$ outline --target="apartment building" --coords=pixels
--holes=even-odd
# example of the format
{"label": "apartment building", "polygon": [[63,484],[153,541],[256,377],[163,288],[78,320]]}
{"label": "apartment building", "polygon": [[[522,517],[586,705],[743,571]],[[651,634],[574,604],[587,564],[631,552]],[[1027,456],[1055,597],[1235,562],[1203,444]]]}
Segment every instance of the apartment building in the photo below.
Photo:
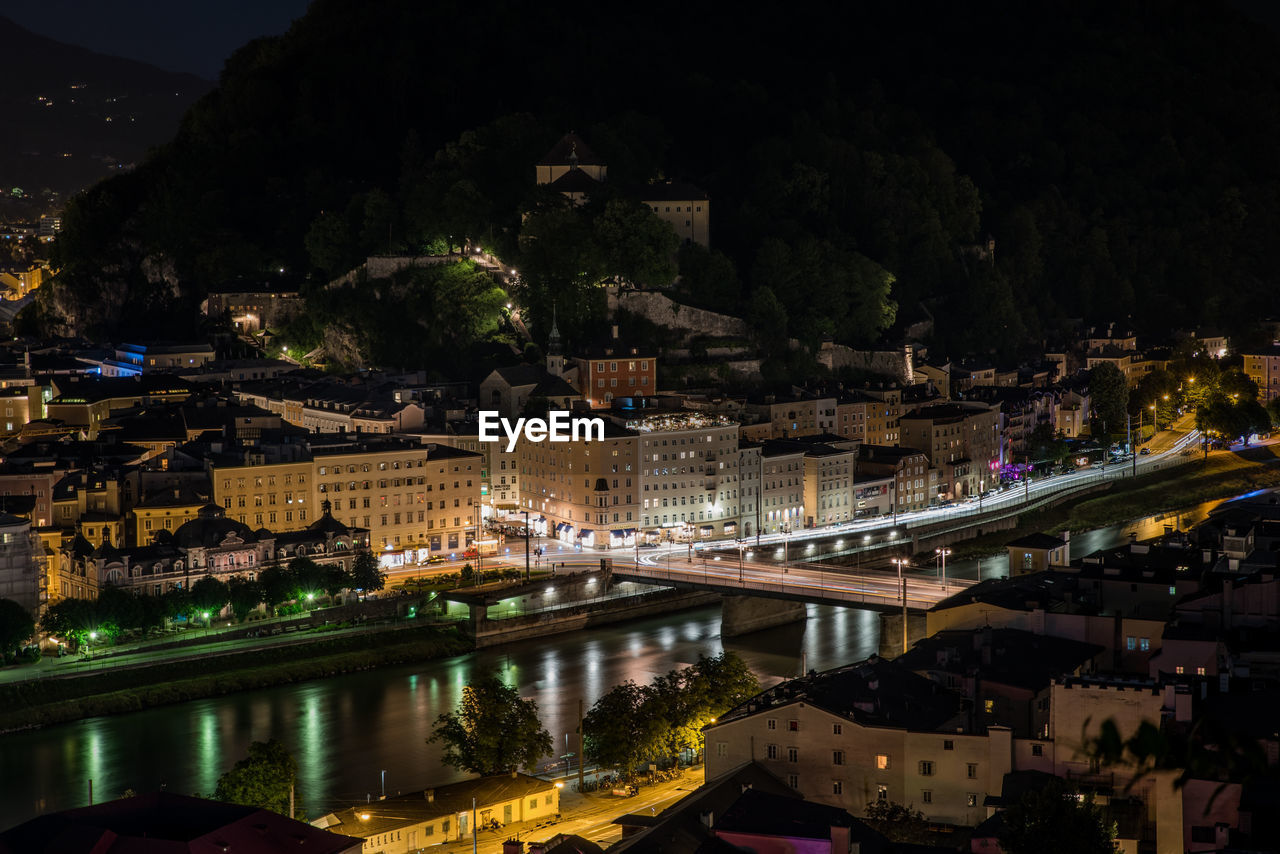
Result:
{"label": "apartment building", "polygon": [[1013,734],[1008,727],[992,726],[978,733],[970,728],[962,697],[894,662],[874,657],[858,663],[779,684],[722,716],[706,730],[707,778],[714,778],[748,761],[757,761],[807,799],[846,809],[856,815],[865,815],[868,804],[883,801],[914,804],[932,822],[974,826],[987,817],[985,798],[1000,793],[1004,775],[1014,768]]}
{"label": "apartment building", "polygon": [[855,517],[856,504],[853,498],[857,451],[852,447],[836,447],[827,444],[807,443],[804,458],[804,483],[803,518],[805,527],[818,527],[848,521]]}
{"label": "apartment building", "polygon": [[641,192],[641,203],[650,208],[656,216],[671,225],[682,243],[696,243],[709,246],[709,197],[705,191],[694,185],[681,182],[664,181],[648,185]]}
{"label": "apartment building", "polygon": [[803,446],[792,443],[772,440],[762,443],[760,457],[761,528],[763,533],[775,533],[785,530],[799,530],[803,523],[805,462]]}
{"label": "apartment building", "polygon": [[653,355],[644,353],[636,348],[611,347],[573,360],[577,366],[577,378],[582,399],[592,408],[610,408],[615,398],[645,397],[655,395],[657,387],[657,358]]}
{"label": "apartment building", "polygon": [[741,537],[751,537],[763,532],[763,501],[762,488],[763,460],[762,456],[763,446],[759,443],[740,439],[738,460],[739,504],[740,522],[738,528]]}
{"label": "apartment building", "polygon": [[1244,351],[1243,356],[1243,372],[1258,385],[1260,400],[1265,404],[1280,396],[1280,345],[1273,345],[1266,348]]}
{"label": "apartment building", "polygon": [[930,466],[941,472],[939,492],[944,498],[956,498],[979,494],[995,482],[995,472],[1001,463],[1000,411],[983,403],[969,402],[925,405],[901,416],[901,445],[922,450],[928,458]]}
{"label": "apartment building", "polygon": [[480,488],[484,456],[477,453],[444,446],[426,446],[407,440],[390,438],[312,445],[314,473],[314,507],[322,500],[332,501],[334,518],[352,521],[351,526],[369,529],[371,547],[380,552],[427,549],[430,553],[451,552],[465,548],[476,535],[480,521]]}
{"label": "apartment building", "polygon": [[638,433],[606,420],[603,441],[555,442],[529,442],[521,437],[515,451],[518,468],[520,510],[530,512],[530,528],[535,534],[554,537],[566,543],[600,547],[619,547],[633,545],[640,525],[640,437]]}
{"label": "apartment building", "polygon": [[902,409],[902,393],[900,389],[867,389],[843,393],[836,403],[836,420],[833,432],[843,437],[860,442],[881,445],[897,445],[899,440],[899,420]]}
{"label": "apartment building", "polygon": [[906,512],[925,508],[938,499],[939,471],[930,467],[927,455],[917,449],[906,447],[893,447],[869,443],[858,446],[857,474],[867,478],[891,478],[893,499],[897,512]]}
{"label": "apartment building", "polygon": [[770,425],[769,438],[780,439],[827,433],[836,433],[838,424],[837,401],[835,397],[819,397],[811,395],[799,395],[788,398],[780,398],[771,395],[759,400],[747,402],[745,410]]}
{"label": "apartment building", "polygon": [[737,535],[739,516],[739,481],[738,424],[726,416],[684,412],[672,412],[628,420],[625,424],[640,435],[641,521],[647,536],[665,538],[702,538]]}
{"label": "apartment building", "polygon": [[269,463],[264,455],[252,452],[214,459],[209,470],[215,501],[230,517],[256,529],[264,527],[274,531],[299,531],[318,519],[321,501],[331,501],[333,517],[353,528],[368,528],[371,547],[382,553],[421,548],[435,554],[464,548],[474,536],[478,522],[483,456],[475,452],[392,437],[363,436],[317,437],[307,449],[298,447]]}

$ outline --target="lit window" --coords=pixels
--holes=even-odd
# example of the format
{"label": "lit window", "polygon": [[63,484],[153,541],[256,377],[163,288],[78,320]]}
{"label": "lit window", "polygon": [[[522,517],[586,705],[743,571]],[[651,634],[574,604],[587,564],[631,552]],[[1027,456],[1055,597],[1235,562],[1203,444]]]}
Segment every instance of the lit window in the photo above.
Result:
{"label": "lit window", "polygon": [[1206,675],[1206,668],[1203,666],[1198,666],[1196,669],[1196,674],[1200,676]]}
{"label": "lit window", "polygon": [[1149,651],[1150,647],[1150,642],[1149,638],[1143,637],[1139,639],[1139,649],[1142,651]]}
{"label": "lit window", "polygon": [[890,766],[890,759],[888,754],[876,754],[876,768],[879,770],[887,770]]}

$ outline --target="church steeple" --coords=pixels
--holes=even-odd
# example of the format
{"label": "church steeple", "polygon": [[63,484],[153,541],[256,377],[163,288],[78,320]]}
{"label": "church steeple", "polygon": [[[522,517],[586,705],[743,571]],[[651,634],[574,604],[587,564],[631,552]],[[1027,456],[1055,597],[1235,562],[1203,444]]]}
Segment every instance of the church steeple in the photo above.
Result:
{"label": "church steeple", "polygon": [[556,316],[556,309],[553,303],[553,320],[550,332],[548,337],[547,368],[548,373],[558,377],[563,376],[564,362],[561,339]]}

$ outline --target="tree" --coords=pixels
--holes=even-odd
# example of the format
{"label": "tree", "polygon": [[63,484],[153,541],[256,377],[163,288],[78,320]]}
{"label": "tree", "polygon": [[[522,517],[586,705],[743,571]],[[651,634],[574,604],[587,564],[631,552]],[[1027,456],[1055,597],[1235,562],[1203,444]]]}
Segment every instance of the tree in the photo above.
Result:
{"label": "tree", "polygon": [[1080,798],[1077,793],[1060,782],[1055,781],[1038,790],[1027,791],[1019,803],[1009,808],[1005,815],[1007,831],[1000,841],[1002,849],[1010,854],[1112,854],[1115,850],[1116,825],[1107,820],[1101,807],[1093,802],[1092,793]]}
{"label": "tree", "polygon": [[211,575],[207,575],[192,584],[190,604],[194,613],[199,614],[203,620],[206,613],[209,620],[216,617],[229,602],[229,592],[227,584]]}
{"label": "tree", "polygon": [[665,287],[671,284],[677,273],[675,257],[680,241],[674,229],[645,205],[632,200],[614,199],[607,203],[603,212],[595,221],[594,226],[596,238],[604,254],[605,263],[609,272],[635,284],[654,287]]}
{"label": "tree", "polygon": [[1129,394],[1128,383],[1123,373],[1112,363],[1103,362],[1093,368],[1089,381],[1089,388],[1096,417],[1101,426],[1100,432],[1110,435],[1123,431],[1125,425]]}
{"label": "tree", "polygon": [[17,602],[6,598],[0,598],[0,660],[9,652],[18,652],[23,644],[34,635],[35,621],[31,614]]}
{"label": "tree", "polygon": [[258,579],[262,594],[262,600],[267,606],[269,613],[274,614],[276,607],[292,599],[294,595],[294,583],[290,573],[286,570],[278,566],[269,566],[259,574]]}
{"label": "tree", "polygon": [[886,800],[878,800],[867,804],[866,813],[866,820],[874,829],[888,837],[892,842],[924,845],[931,842],[926,818],[921,811],[914,809],[914,805],[906,805]]}
{"label": "tree", "polygon": [[620,769],[628,774],[643,760],[674,756],[685,750],[702,751],[704,743],[703,728],[719,715],[745,701],[758,690],[758,682],[740,657],[729,651],[713,657],[700,656],[697,663],[656,678],[649,686],[640,686],[630,681],[614,687],[597,701],[584,719],[584,749],[588,757],[603,765]]}
{"label": "tree", "polygon": [[70,598],[61,600],[48,607],[41,618],[40,625],[45,633],[68,640],[73,648],[78,648],[92,631],[99,631],[92,601]]}
{"label": "tree", "polygon": [[313,597],[325,589],[326,581],[326,569],[310,558],[300,556],[292,559],[288,565],[288,574],[292,583],[291,597],[300,601]]}
{"label": "tree", "polygon": [[530,767],[553,750],[552,738],[539,721],[537,701],[521,699],[517,689],[502,682],[497,675],[490,673],[468,684],[456,710],[438,716],[428,743],[442,743],[444,747],[443,763],[469,772],[486,776],[509,772],[521,766]]}
{"label": "tree", "polygon": [[583,720],[583,735],[584,752],[587,758],[605,767],[618,769],[625,774],[631,774],[640,761],[658,754],[662,737],[662,721],[649,714],[653,709],[650,701],[652,689],[629,680],[612,688],[597,700]]}
{"label": "tree", "polygon": [[228,599],[236,620],[242,622],[263,600],[263,593],[261,585],[256,581],[251,581],[241,576],[235,576],[228,580]]}
{"label": "tree", "polygon": [[353,560],[350,575],[350,582],[353,588],[364,594],[384,589],[386,582],[386,574],[379,565],[377,559],[368,548],[359,551]]}
{"label": "tree", "polygon": [[[248,756],[219,778],[214,797],[220,801],[269,810],[292,818],[300,814],[300,800],[294,791],[297,777],[297,762],[280,741],[272,739],[267,742],[254,742],[249,746]],[[293,814],[289,813],[293,794]]]}

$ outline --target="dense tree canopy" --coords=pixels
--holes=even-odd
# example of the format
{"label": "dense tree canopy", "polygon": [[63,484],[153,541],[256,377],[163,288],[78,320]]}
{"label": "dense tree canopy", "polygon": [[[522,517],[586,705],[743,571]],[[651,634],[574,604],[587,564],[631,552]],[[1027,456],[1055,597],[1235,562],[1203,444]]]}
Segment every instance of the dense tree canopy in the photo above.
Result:
{"label": "dense tree canopy", "polygon": [[705,743],[702,729],[722,713],[744,701],[758,690],[757,680],[739,656],[728,652],[712,657],[701,656],[695,664],[656,678],[645,687],[628,680],[606,692],[590,709],[583,722],[584,750],[589,759],[629,774],[641,761],[673,758],[685,750],[701,752]]}
{"label": "dense tree canopy", "polygon": [[[609,274],[660,283],[668,263],[644,235],[653,222],[612,230],[596,211],[543,212],[532,166],[567,128],[577,128],[611,167],[603,203],[641,198],[645,182],[670,176],[699,183],[712,199],[713,264],[685,255],[682,271],[715,302],[768,288],[786,309],[791,334],[810,346],[823,335],[861,345],[887,326],[932,317],[937,351],[1020,354],[1066,328],[1069,318],[1132,320],[1143,332],[1212,322],[1242,336],[1277,309],[1273,273],[1280,268],[1280,163],[1269,153],[1280,128],[1280,68],[1275,33],[1245,20],[1233,6],[1181,0],[1156,7],[1096,0],[1029,4],[1003,0],[974,16],[960,3],[931,7],[927,28],[909,3],[859,7],[856,50],[845,28],[813,27],[803,39],[777,39],[774,9],[742,9],[731,35],[714,7],[667,3],[567,19],[506,1],[430,4],[388,0],[371,9],[335,0],[317,0],[287,35],[254,41],[232,56],[217,89],[191,108],[177,137],[130,172],[101,183],[70,202],[57,248],[58,283],[40,290],[33,317],[55,330],[121,333],[191,322],[207,288],[237,277],[260,281],[281,269],[319,286],[371,253],[440,251],[478,244],[529,266],[535,325],[545,331],[546,303],[555,302],[571,329],[600,309],[582,288]],[[487,290],[462,298],[481,305],[479,321],[444,315],[435,283],[410,283],[410,308],[386,338],[425,334],[430,343],[407,353],[372,344],[381,286],[335,294],[322,319],[367,339],[366,358],[379,363],[428,359],[493,326]],[[645,56],[656,39],[687,61],[649,64],[640,75],[629,62],[598,63],[585,75],[576,51],[547,50],[530,63],[528,44],[602,44],[616,57]],[[489,39],[481,52],[465,39],[420,39],[444,20],[462,20]],[[1001,51],[973,51],[979,43],[999,43]]]}
{"label": "dense tree canopy", "polygon": [[296,790],[297,762],[281,742],[272,738],[269,742],[254,742],[250,745],[247,757],[239,761],[219,778],[214,798],[221,801],[269,810],[286,816],[297,817],[301,811],[300,795]]}
{"label": "dense tree canopy", "polygon": [[0,598],[0,661],[6,655],[17,650],[33,636],[35,623],[31,614],[17,602],[6,598]]}
{"label": "dense tree canopy", "polygon": [[517,689],[502,682],[496,674],[489,674],[470,683],[465,687],[457,709],[440,715],[436,720],[430,741],[444,745],[443,763],[478,775],[495,775],[524,767],[532,769],[539,759],[552,753],[552,739],[539,720],[537,702],[521,698]]}

